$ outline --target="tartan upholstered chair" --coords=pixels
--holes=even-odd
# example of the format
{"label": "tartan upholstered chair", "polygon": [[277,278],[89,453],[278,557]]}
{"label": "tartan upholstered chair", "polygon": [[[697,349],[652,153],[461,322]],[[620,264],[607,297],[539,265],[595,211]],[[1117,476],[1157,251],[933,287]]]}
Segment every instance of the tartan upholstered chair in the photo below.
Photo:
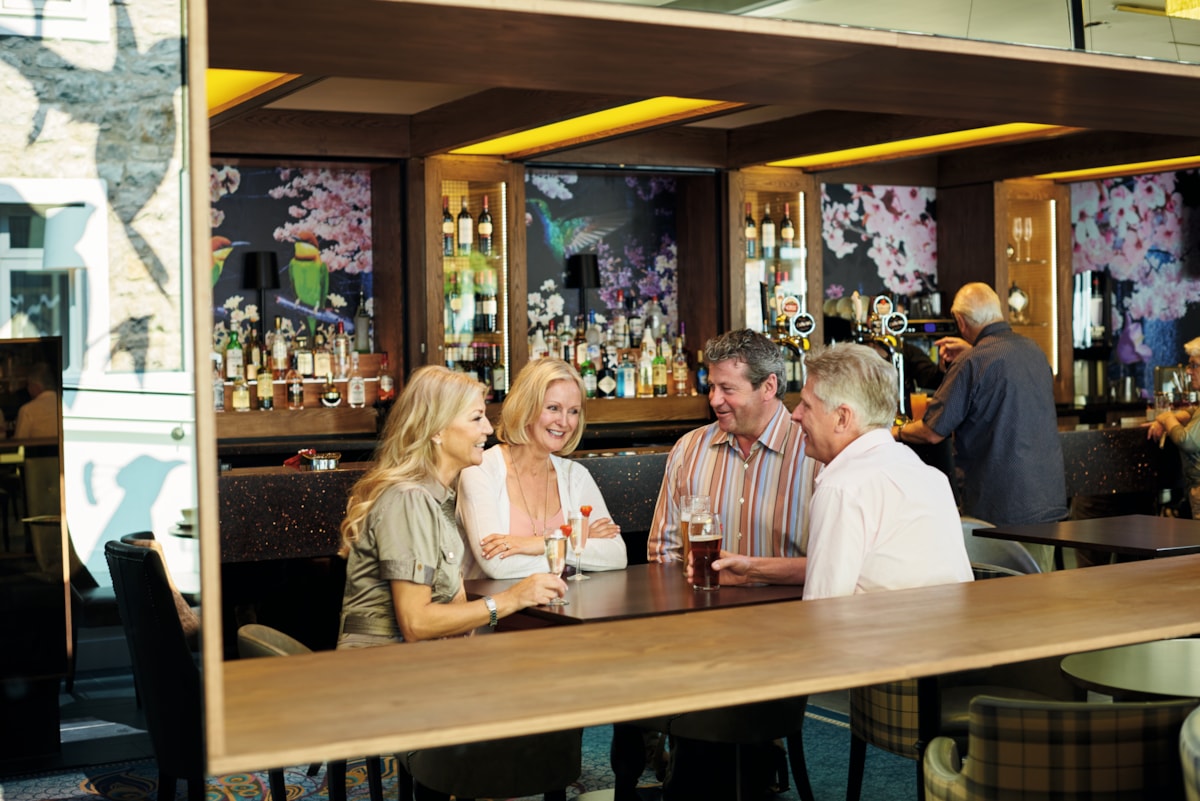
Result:
{"label": "tartan upholstered chair", "polygon": [[924,774],[927,798],[936,801],[1002,799],[1079,799],[1116,801],[1183,799],[1183,783],[1178,754],[1180,731],[1186,717],[1198,705],[1195,699],[1144,703],[1088,703],[1020,701],[984,696],[972,700],[969,713],[969,757],[960,761],[956,742],[951,738],[937,737],[925,754]]}
{"label": "tartan upholstered chair", "polygon": [[1183,770],[1184,787],[1188,801],[1200,801],[1200,711],[1194,711],[1186,719],[1181,730],[1179,747]]}

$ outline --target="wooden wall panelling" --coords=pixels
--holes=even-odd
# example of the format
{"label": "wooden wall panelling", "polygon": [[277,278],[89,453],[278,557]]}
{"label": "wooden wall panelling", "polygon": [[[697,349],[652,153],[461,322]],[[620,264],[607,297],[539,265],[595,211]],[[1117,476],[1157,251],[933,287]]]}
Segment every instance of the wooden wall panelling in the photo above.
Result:
{"label": "wooden wall panelling", "polygon": [[213,124],[210,136],[211,153],[236,153],[248,155],[299,156],[330,158],[406,158],[409,154],[409,116],[401,115],[259,109],[231,120]]}
{"label": "wooden wall panelling", "polygon": [[721,219],[725,205],[720,202],[720,190],[716,174],[682,176],[678,183],[677,240],[677,279],[676,284],[678,319],[685,324],[690,363],[695,370],[695,351],[703,347],[706,341],[727,329],[721,327],[720,321],[727,318],[726,298],[730,297],[728,272],[721,256]]}
{"label": "wooden wall panelling", "polygon": [[948,316],[955,293],[966,283],[982,281],[995,286],[1000,281],[1007,281],[1007,275],[998,275],[994,253],[996,208],[991,183],[939,190],[937,198],[938,246],[938,285],[942,298],[942,315]]}
{"label": "wooden wall panelling", "polygon": [[733,328],[733,321],[737,320],[739,328],[746,315],[745,228],[744,224],[745,186],[745,174],[740,171],[730,171],[724,174],[722,181],[725,215],[726,246],[723,250],[726,262],[725,271],[728,281],[726,292],[727,301],[725,313],[720,322],[723,332]]}
{"label": "wooden wall panelling", "polygon": [[[409,316],[414,310],[405,301],[407,272],[405,254],[405,204],[403,194],[403,166],[399,163],[393,163],[372,169],[372,240],[374,315],[374,350],[388,352],[392,378],[403,378],[408,362],[404,350],[405,332]],[[364,375],[377,376],[377,369],[373,371]]]}

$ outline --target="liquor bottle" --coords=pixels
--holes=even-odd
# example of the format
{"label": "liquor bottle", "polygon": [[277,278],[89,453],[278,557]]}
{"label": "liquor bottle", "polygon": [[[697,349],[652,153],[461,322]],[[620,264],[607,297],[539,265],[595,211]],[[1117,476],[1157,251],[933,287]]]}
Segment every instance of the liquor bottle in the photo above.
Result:
{"label": "liquor bottle", "polygon": [[274,316],[274,328],[270,345],[271,361],[271,368],[276,379],[282,380],[286,374],[289,366],[288,354],[289,350],[287,338],[282,328],[282,320],[280,316]]}
{"label": "liquor bottle", "polygon": [[628,317],[629,341],[629,347],[637,347],[642,340],[644,329],[644,323],[643,319],[638,311],[636,302],[632,302],[630,313]]}
{"label": "liquor bottle", "polygon": [[685,322],[679,321],[678,336],[679,347],[686,349],[686,337]]}
{"label": "liquor bottle", "polygon": [[758,247],[757,236],[757,227],[754,219],[752,215],[752,207],[750,202],[745,202],[745,220],[744,224],[746,244],[746,259],[756,259]]}
{"label": "liquor bottle", "polygon": [[653,361],[654,357],[650,350],[642,349],[637,366],[636,389],[636,396],[640,398],[654,397],[653,375]]}
{"label": "liquor bottle", "polygon": [[530,359],[534,360],[542,358],[546,358],[549,354],[548,345],[541,326],[538,326],[534,331],[533,338],[530,344]]}
{"label": "liquor bottle", "polygon": [[479,250],[482,255],[486,256],[490,256],[492,252],[492,242],[493,228],[492,219],[489,209],[489,202],[488,195],[483,195],[483,203],[482,210],[478,219],[477,231],[479,239]]}
{"label": "liquor bottle", "polygon": [[249,388],[243,375],[238,375],[233,382],[231,397],[231,405],[234,412],[246,412],[250,411],[250,395]]}
{"label": "liquor bottle", "polygon": [[212,385],[214,412],[225,412],[225,397],[222,359],[219,354],[213,353]]}
{"label": "liquor bottle", "polygon": [[504,401],[507,389],[507,375],[505,366],[502,359],[501,349],[501,345],[491,344],[493,368],[492,372],[493,388],[493,402],[499,403]]}
{"label": "liquor bottle", "polygon": [[259,371],[256,382],[256,393],[258,408],[263,411],[270,411],[274,409],[274,387],[272,371],[265,368]]}
{"label": "liquor bottle", "polygon": [[766,204],[764,211],[764,215],[759,225],[763,258],[772,259],[775,257],[776,242],[776,227],[774,222],[770,215],[770,205]]}
{"label": "liquor bottle", "polygon": [[706,395],[709,393],[708,375],[708,370],[704,362],[704,351],[700,349],[697,353],[696,388],[699,394]]}
{"label": "liquor bottle", "polygon": [[313,374],[317,376],[330,375],[333,373],[333,354],[326,340],[325,334],[317,333],[314,338],[314,343],[312,351],[313,367]]}
{"label": "liquor bottle", "polygon": [[331,408],[340,405],[342,399],[340,391],[334,382],[331,373],[327,373],[325,383],[321,395],[321,402],[323,406]]}
{"label": "liquor bottle", "polygon": [[595,398],[597,395],[597,386],[598,382],[596,369],[592,361],[587,357],[585,348],[585,353],[584,360],[580,367],[580,372],[584,386],[586,398]]}
{"label": "liquor bottle", "polygon": [[394,380],[390,372],[389,358],[387,352],[381,352],[380,357],[379,374],[378,378],[377,405],[380,403],[386,403],[390,405],[395,400],[395,393]]}
{"label": "liquor bottle", "polygon": [[651,336],[656,342],[663,334],[663,321],[657,295],[653,295],[651,300],[647,305],[644,314],[644,327],[650,331]]}
{"label": "liquor bottle", "polygon": [[668,371],[667,362],[662,351],[659,350],[652,361],[652,371],[653,393],[654,397],[668,397]]}
{"label": "liquor bottle", "polygon": [[636,397],[637,381],[637,370],[628,352],[623,354],[621,363],[618,369],[618,396],[622,398],[632,398]]}
{"label": "liquor bottle", "polygon": [[623,290],[617,289],[616,305],[613,311],[614,316],[612,328],[616,342],[617,349],[626,349],[630,347],[630,339],[628,321],[625,305]]}
{"label": "liquor bottle", "polygon": [[347,403],[352,408],[363,408],[365,404],[366,394],[365,381],[360,371],[359,355],[356,351],[350,354],[350,365],[347,389]]}
{"label": "liquor bottle", "polygon": [[576,344],[574,335],[571,332],[570,319],[568,315],[564,315],[559,341],[560,343],[560,352],[558,357],[570,364],[574,366],[578,366]]}
{"label": "liquor bottle", "polygon": [[314,376],[314,354],[308,343],[308,338],[302,335],[296,338],[294,352],[296,369],[300,376],[305,378]]}
{"label": "liquor bottle", "polygon": [[[247,358],[245,362],[243,374],[248,385],[253,384],[256,380],[259,370],[257,363],[253,359]],[[248,354],[251,352],[248,347],[244,347],[244,354]]]}
{"label": "liquor bottle", "polygon": [[225,378],[230,381],[243,376],[244,360],[244,352],[238,338],[237,329],[232,329],[224,352]]}
{"label": "liquor bottle", "polygon": [[672,366],[672,377],[676,396],[684,396],[688,394],[688,375],[689,371],[686,351],[682,341],[682,337],[677,337],[674,352]]}
{"label": "liquor bottle", "polygon": [[583,362],[587,357],[588,353],[588,343],[584,316],[581,313],[577,318],[574,333],[573,345],[574,349],[574,358],[570,362],[577,370],[581,370]]}
{"label": "liquor bottle", "polygon": [[461,199],[461,208],[457,218],[457,252],[459,256],[469,256],[472,250],[474,242],[473,230],[474,222],[468,208],[467,199],[464,195]]}
{"label": "liquor bottle", "polygon": [[[596,376],[597,396],[604,399],[609,399],[617,397],[617,377],[615,355],[615,347],[611,354],[607,350],[602,358],[599,369]],[[611,328],[608,333],[611,341],[612,333]]]}
{"label": "liquor bottle", "polygon": [[303,378],[298,368],[298,357],[294,352],[291,357],[291,364],[285,378],[286,391],[289,410],[302,410],[304,406],[304,395]]}
{"label": "liquor bottle", "polygon": [[449,196],[445,194],[442,198],[443,214],[442,228],[443,240],[443,256],[449,257],[455,255],[455,221],[449,210]]}
{"label": "liquor bottle", "polygon": [[371,318],[367,311],[364,294],[364,290],[360,288],[359,302],[354,317],[354,350],[360,353],[371,353],[371,338],[370,334]]}
{"label": "liquor bottle", "polygon": [[790,203],[785,202],[783,216],[780,222],[779,233],[781,244],[781,248],[790,249],[794,247],[795,239],[795,227],[790,215]]}
{"label": "liquor bottle", "polygon": [[[258,337],[256,328],[251,328],[247,335],[247,340],[244,346],[244,350],[246,369],[246,377],[248,382],[252,381],[256,378],[258,370],[263,364],[263,349]],[[253,375],[249,370],[253,366]]]}
{"label": "liquor bottle", "polygon": [[357,349],[352,349],[350,337],[346,334],[344,323],[339,320],[336,326],[336,331],[333,338],[332,359],[332,364],[335,377],[339,380],[347,380],[351,363],[351,352],[358,353]]}
{"label": "liquor bottle", "polygon": [[556,358],[561,359],[563,355],[562,344],[557,329],[557,321],[553,318],[548,321],[548,329],[545,336],[546,354],[549,358]]}

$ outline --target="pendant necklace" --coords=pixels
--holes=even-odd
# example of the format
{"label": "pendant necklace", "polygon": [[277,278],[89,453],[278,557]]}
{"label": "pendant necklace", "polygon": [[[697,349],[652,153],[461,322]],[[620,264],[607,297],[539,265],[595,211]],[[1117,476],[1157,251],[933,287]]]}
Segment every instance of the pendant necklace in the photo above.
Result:
{"label": "pendant necklace", "polygon": [[542,536],[548,521],[548,514],[550,483],[551,469],[547,469],[547,487],[544,501],[541,525],[542,531],[537,530],[535,526],[537,522],[534,510],[527,500],[520,474],[515,461],[511,446],[509,446],[508,457],[516,477],[521,498],[529,515],[531,527],[535,527],[533,531],[533,536]]}

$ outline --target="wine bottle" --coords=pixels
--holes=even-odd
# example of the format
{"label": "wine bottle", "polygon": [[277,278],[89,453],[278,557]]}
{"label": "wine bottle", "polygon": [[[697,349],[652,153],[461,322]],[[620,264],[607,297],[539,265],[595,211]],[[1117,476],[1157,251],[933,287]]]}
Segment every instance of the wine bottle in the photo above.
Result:
{"label": "wine bottle", "polygon": [[361,287],[360,292],[358,306],[354,316],[354,350],[360,353],[371,353],[371,341],[370,330],[371,320],[366,307],[364,291]]}
{"label": "wine bottle", "polygon": [[443,214],[442,230],[443,238],[443,256],[453,256],[455,253],[455,221],[449,209],[449,195],[442,196]]}
{"label": "wine bottle", "polygon": [[794,247],[795,237],[795,227],[790,215],[790,203],[785,202],[783,216],[780,223],[779,232],[781,243],[781,248],[790,249]]}
{"label": "wine bottle", "polygon": [[746,259],[756,259],[758,247],[757,236],[757,227],[754,219],[752,215],[752,206],[750,202],[745,202],[745,219]]}
{"label": "wine bottle", "polygon": [[486,257],[492,255],[492,242],[493,228],[492,219],[489,209],[489,202],[488,195],[483,195],[483,203],[482,210],[478,218],[477,231],[479,239],[479,252]]}
{"label": "wine bottle", "polygon": [[492,344],[492,356],[493,368],[492,372],[493,388],[493,402],[503,402],[505,398],[507,389],[507,373],[502,359],[501,346]]}
{"label": "wine bottle", "polygon": [[457,218],[457,240],[458,244],[457,253],[461,256],[469,256],[472,250],[474,242],[474,222],[468,208],[467,199],[464,195],[461,199],[461,208]]}
{"label": "wine bottle", "polygon": [[764,215],[759,226],[761,241],[761,245],[764,258],[771,259],[775,257],[776,241],[776,226],[770,214],[770,205],[766,204],[764,211]]}
{"label": "wine bottle", "polygon": [[486,332],[493,332],[497,331],[498,311],[498,299],[497,274],[495,270],[490,268],[484,271],[484,286],[482,304],[483,308],[481,318],[482,325],[479,330]]}

